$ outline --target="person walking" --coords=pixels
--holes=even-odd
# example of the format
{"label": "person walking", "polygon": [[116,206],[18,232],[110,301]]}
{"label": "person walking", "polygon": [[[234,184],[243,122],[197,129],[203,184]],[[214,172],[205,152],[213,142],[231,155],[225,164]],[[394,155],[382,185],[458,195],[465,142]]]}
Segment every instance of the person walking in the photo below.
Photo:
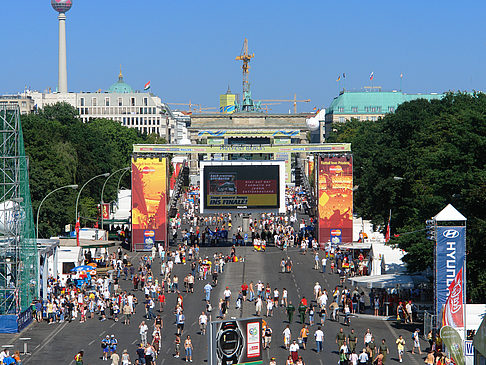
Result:
{"label": "person walking", "polygon": [[121,359],[122,363],[122,365],[127,365],[131,364],[130,357],[126,348],[125,350],[124,348]]}
{"label": "person walking", "polygon": [[147,344],[147,337],[148,327],[145,323],[143,320],[139,326],[139,332],[141,337],[141,341],[144,346],[148,345]]}
{"label": "person walking", "polygon": [[387,346],[386,341],[385,339],[382,339],[382,342],[379,347],[379,354],[377,355],[383,355],[382,358],[382,364],[385,364],[387,354],[389,354],[389,350]]}
{"label": "person walking", "polygon": [[74,358],[75,364],[76,365],[83,365],[83,361],[84,351],[82,350],[76,354]]}
{"label": "person walking", "polygon": [[181,339],[179,334],[176,334],[176,336],[174,342],[175,349],[175,353],[174,357],[177,358],[181,357],[180,356],[180,349]]}
{"label": "person walking", "polygon": [[120,358],[118,354],[117,355],[116,351],[113,351],[113,352],[110,357],[110,358],[112,361],[111,365],[118,365],[119,363]]}
{"label": "person walking", "polygon": [[262,301],[261,297],[257,297],[256,301],[255,302],[255,308],[256,314],[257,316],[261,316],[262,308]]}
{"label": "person walking", "polygon": [[206,330],[208,318],[205,312],[203,311],[201,315],[199,317],[199,323],[201,335],[205,335],[206,334]]}
{"label": "person walking", "polygon": [[301,324],[305,324],[305,320],[307,311],[307,306],[305,305],[301,302],[298,308]]}
{"label": "person walking", "polygon": [[308,330],[307,325],[303,325],[299,336],[302,342],[302,347],[305,351],[306,347],[307,341],[309,333],[309,328]]}
{"label": "person walking", "polygon": [[176,315],[177,334],[183,335],[185,322],[185,316],[182,311]]}
{"label": "person walking", "polygon": [[419,329],[416,329],[412,336],[414,342],[412,350],[412,354],[415,354],[415,349],[418,349],[418,353],[421,354],[420,341],[419,335],[420,331]]}
{"label": "person walking", "polygon": [[319,353],[322,351],[323,347],[324,334],[322,330],[321,331],[321,326],[318,326],[318,328],[315,332],[314,335],[316,343],[316,352]]}
{"label": "person walking", "polygon": [[355,333],[354,329],[351,329],[351,331],[347,338],[349,351],[351,352],[355,351],[357,343],[357,336]]}
{"label": "person walking", "polygon": [[291,332],[290,327],[291,326],[287,325],[283,332],[284,339],[284,343],[285,349],[289,349],[291,338]]}
{"label": "person walking", "polygon": [[368,364],[369,358],[366,348],[363,348],[362,352],[359,354],[358,359],[358,363],[361,364]]}
{"label": "person walking", "polygon": [[192,341],[189,335],[187,335],[184,345],[186,356],[186,362],[193,362],[192,357],[193,348]]}
{"label": "person walking", "polygon": [[403,362],[403,359],[402,359],[404,351],[405,344],[405,340],[403,339],[402,335],[399,335],[398,339],[396,340],[399,362]]}
{"label": "person walking", "polygon": [[289,351],[293,361],[296,362],[298,359],[298,354],[299,346],[295,340],[294,340],[290,346],[289,347]]}
{"label": "person walking", "polygon": [[206,302],[209,302],[210,300],[210,295],[213,288],[212,287],[210,284],[211,283],[207,283],[204,287],[205,297]]}
{"label": "person walking", "polygon": [[287,307],[286,308],[287,315],[289,324],[292,323],[293,315],[295,311],[295,307],[293,305],[291,301],[289,301],[289,303]]}
{"label": "person walking", "polygon": [[264,333],[264,344],[263,348],[265,349],[269,349],[270,348],[272,335],[273,332],[269,325],[268,324],[265,326]]}
{"label": "person walking", "polygon": [[344,332],[342,326],[336,336],[336,344],[338,344],[338,350],[339,352],[341,348],[346,342],[346,336]]}
{"label": "person walking", "polygon": [[109,335],[105,335],[107,336],[101,341],[102,355],[102,360],[106,361],[108,360],[108,356],[110,349],[110,339]]}
{"label": "person walking", "polygon": [[322,271],[323,275],[326,271],[327,260],[326,257],[323,257],[321,261]]}

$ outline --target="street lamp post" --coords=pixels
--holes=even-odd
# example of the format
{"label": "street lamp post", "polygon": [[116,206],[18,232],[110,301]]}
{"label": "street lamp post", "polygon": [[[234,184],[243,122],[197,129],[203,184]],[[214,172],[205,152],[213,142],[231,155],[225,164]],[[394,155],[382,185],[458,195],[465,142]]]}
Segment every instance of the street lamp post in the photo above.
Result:
{"label": "street lamp post", "polygon": [[40,209],[44,201],[52,194],[62,189],[67,188],[77,189],[78,187],[77,183],[72,185],[68,185],[57,188],[47,194],[43,199],[39,205],[37,212],[36,221],[36,243],[38,239],[39,223],[39,219]]}
{"label": "street lamp post", "polygon": [[[110,173],[106,173],[98,175],[97,175],[88,180],[81,188],[79,191],[76,201],[75,210],[76,218],[75,216],[75,221],[77,222],[79,218],[78,215],[78,206],[80,195],[85,186],[90,182],[95,179],[99,177],[106,177],[110,176]],[[80,233],[77,233],[77,237],[79,234]],[[78,240],[78,244],[79,246],[79,242]]]}
{"label": "street lamp post", "polygon": [[[127,167],[120,169],[113,172],[105,181],[102,188],[101,197],[101,229],[103,229],[104,220],[103,213],[104,213],[103,209],[104,199],[103,201],[104,190],[107,183],[109,179],[117,173],[121,171],[127,171],[131,168],[130,167]],[[122,175],[123,177],[123,174]],[[121,178],[120,179],[121,181]]]}
{"label": "street lamp post", "polygon": [[118,181],[117,188],[117,194],[120,189],[120,187],[121,181],[125,173],[130,170],[130,168],[126,168],[126,170],[122,172]]}

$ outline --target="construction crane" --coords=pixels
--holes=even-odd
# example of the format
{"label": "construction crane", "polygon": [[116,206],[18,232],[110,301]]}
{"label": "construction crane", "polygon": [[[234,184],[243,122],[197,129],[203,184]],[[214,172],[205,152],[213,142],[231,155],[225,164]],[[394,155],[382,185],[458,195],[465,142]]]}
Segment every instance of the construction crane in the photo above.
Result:
{"label": "construction crane", "polygon": [[294,114],[297,114],[297,103],[300,102],[305,102],[307,103],[311,101],[310,99],[301,100],[297,100],[296,94],[294,94],[294,98],[292,99],[273,99],[257,100],[260,102],[293,102],[294,110]]}
{"label": "construction crane", "polygon": [[172,105],[185,106],[189,106],[189,111],[192,112],[197,112],[201,113],[202,111],[214,109],[219,109],[216,107],[202,107],[202,105],[200,104],[196,104],[189,101],[189,103],[167,103],[165,104]]}
{"label": "construction crane", "polygon": [[276,103],[261,103],[261,108],[263,112],[264,110],[267,114],[269,110],[273,110],[267,106],[275,105],[279,105],[282,103],[278,102],[274,102]]}
{"label": "construction crane", "polygon": [[249,54],[248,49],[248,41],[245,37],[243,46],[239,56],[238,56],[234,59],[240,61],[243,61],[242,67],[243,73],[243,95],[244,95],[250,91],[249,82],[248,75],[249,77],[249,70],[250,68],[249,63],[252,58],[254,58],[254,54]]}

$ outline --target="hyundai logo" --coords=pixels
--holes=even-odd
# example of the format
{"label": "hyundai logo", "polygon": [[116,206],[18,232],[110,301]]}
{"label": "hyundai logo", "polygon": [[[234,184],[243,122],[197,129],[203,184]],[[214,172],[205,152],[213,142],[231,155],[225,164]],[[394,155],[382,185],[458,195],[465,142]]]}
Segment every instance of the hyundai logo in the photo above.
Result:
{"label": "hyundai logo", "polygon": [[446,230],[443,232],[443,236],[449,239],[451,239],[455,238],[459,236],[459,232],[458,231],[453,229],[448,229],[450,230]]}

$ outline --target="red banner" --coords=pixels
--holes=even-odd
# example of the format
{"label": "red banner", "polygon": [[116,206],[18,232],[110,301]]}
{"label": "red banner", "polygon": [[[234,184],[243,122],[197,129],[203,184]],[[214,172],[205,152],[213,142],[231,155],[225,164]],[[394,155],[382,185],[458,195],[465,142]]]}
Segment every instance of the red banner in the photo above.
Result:
{"label": "red banner", "polygon": [[174,170],[172,175],[170,179],[170,189],[173,190],[175,186],[176,181],[183,164],[182,162],[175,162],[177,163],[172,163]]}
{"label": "red banner", "polygon": [[323,245],[330,241],[335,244],[352,242],[353,234],[353,171],[352,156],[349,155],[345,156],[339,156],[319,158],[318,167],[318,197],[319,219],[319,243]]}
{"label": "red banner", "polygon": [[110,204],[108,203],[104,203],[102,207],[102,215],[104,220],[106,220],[110,218]]}
{"label": "red banner", "polygon": [[449,326],[455,328],[464,328],[463,295],[463,273],[461,268],[456,277],[449,287],[449,295],[445,306],[443,311],[442,326]]}
{"label": "red banner", "polygon": [[155,241],[164,241],[167,245],[167,206],[168,202],[167,189],[167,166],[166,159],[152,158],[140,158],[132,160],[132,238],[133,248],[143,244],[144,249],[150,249]]}

